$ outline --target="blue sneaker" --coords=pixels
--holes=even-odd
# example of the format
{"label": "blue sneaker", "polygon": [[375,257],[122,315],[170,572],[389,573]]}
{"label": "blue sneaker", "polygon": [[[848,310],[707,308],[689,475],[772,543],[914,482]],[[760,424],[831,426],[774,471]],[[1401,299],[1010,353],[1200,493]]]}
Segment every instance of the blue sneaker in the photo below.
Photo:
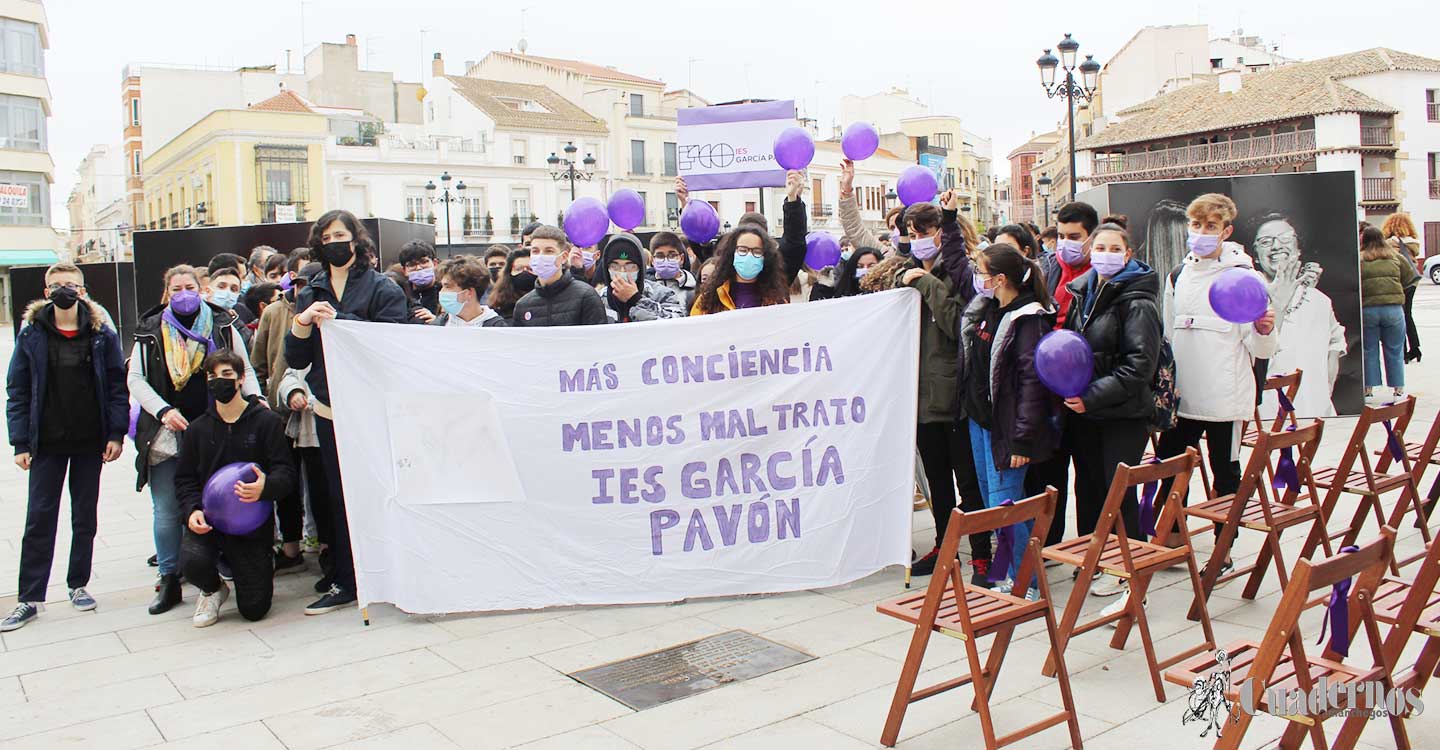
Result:
{"label": "blue sneaker", "polygon": [[19,629],[38,616],[38,605],[31,603],[20,602],[15,608],[0,624],[0,632],[9,632]]}
{"label": "blue sneaker", "polygon": [[97,601],[82,587],[70,590],[69,597],[73,607],[80,611],[93,611],[97,606]]}

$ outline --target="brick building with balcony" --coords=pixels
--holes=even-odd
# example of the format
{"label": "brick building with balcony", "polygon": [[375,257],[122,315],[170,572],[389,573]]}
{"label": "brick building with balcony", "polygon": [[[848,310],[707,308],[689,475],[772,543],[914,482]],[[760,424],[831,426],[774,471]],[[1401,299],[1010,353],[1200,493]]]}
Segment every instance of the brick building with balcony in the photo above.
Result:
{"label": "brick building with balcony", "polygon": [[1381,47],[1242,75],[1232,70],[1120,111],[1122,119],[1078,143],[1077,169],[1081,188],[1114,182],[1313,171],[1353,171],[1356,177],[1357,218],[1377,223],[1394,211],[1407,211],[1422,230],[1425,255],[1440,253],[1440,61]]}

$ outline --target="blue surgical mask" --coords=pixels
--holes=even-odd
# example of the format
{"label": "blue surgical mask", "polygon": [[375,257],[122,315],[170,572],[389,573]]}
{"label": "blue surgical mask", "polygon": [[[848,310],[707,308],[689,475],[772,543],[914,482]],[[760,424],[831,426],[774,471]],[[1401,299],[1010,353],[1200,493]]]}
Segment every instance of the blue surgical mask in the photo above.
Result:
{"label": "blue surgical mask", "polygon": [[618,279],[623,279],[633,284],[635,283],[639,272],[631,271],[626,271],[624,272],[616,272],[612,275]]}
{"label": "blue surgical mask", "polygon": [[247,278],[241,282],[241,291],[242,293],[249,290],[253,286],[253,282]]}
{"label": "blue surgical mask", "polygon": [[1198,257],[1207,258],[1215,255],[1220,245],[1220,237],[1216,235],[1197,234],[1193,231],[1188,231],[1187,244],[1189,251]]}
{"label": "blue surgical mask", "polygon": [[841,254],[842,260],[848,260],[853,254],[853,250],[844,250]]}
{"label": "blue surgical mask", "polygon": [[1100,277],[1108,279],[1116,275],[1127,265],[1124,252],[1112,252],[1092,251],[1090,258],[1090,264]]}
{"label": "blue surgical mask", "polygon": [[464,304],[459,298],[459,291],[440,291],[438,300],[440,307],[448,314],[454,316],[459,314]]}
{"label": "blue surgical mask", "polygon": [[764,268],[764,258],[751,255],[742,255],[736,254],[733,259],[733,265],[738,276],[742,279],[748,281],[755,280]]}
{"label": "blue surgical mask", "polygon": [[223,290],[217,289],[212,291],[211,302],[218,306],[228,310],[233,309],[239,298],[239,294],[231,290]]}
{"label": "blue surgical mask", "polygon": [[1083,258],[1083,243],[1080,241],[1063,238],[1057,240],[1056,247],[1056,251],[1058,256],[1064,263],[1073,267],[1081,262]]}

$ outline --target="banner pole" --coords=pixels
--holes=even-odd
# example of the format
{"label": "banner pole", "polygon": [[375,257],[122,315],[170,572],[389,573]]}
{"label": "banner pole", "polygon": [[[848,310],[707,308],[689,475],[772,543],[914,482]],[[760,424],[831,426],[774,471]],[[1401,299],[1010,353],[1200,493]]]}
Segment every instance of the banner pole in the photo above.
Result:
{"label": "banner pole", "polygon": [[[363,625],[367,627],[370,626],[370,621],[368,613],[368,606],[364,607],[361,607],[360,612],[362,616]],[[908,570],[907,572],[907,579],[908,577]],[[907,586],[908,589],[908,583]]]}
{"label": "banner pole", "polygon": [[908,563],[905,568],[904,588],[908,591],[911,587],[911,567]]}

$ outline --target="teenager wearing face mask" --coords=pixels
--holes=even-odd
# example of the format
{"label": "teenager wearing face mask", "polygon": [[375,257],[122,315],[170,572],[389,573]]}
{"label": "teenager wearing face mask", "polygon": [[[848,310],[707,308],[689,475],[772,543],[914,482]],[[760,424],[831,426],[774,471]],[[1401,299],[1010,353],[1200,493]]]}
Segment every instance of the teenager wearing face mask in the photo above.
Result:
{"label": "teenager wearing face mask", "polygon": [[[900,216],[911,239],[906,246],[908,254],[885,262],[900,264],[893,274],[895,285],[915,288],[921,295],[921,319],[916,447],[932,493],[931,508],[936,534],[934,547],[911,565],[914,575],[930,575],[938,558],[938,549],[956,502],[955,489],[958,485],[961,508],[970,512],[985,508],[971,451],[970,434],[963,421],[964,411],[957,397],[960,319],[967,304],[976,294],[973,264],[968,256],[979,244],[972,227],[958,215],[958,194],[948,190],[941,198],[944,211],[929,203],[911,204]],[[972,581],[985,586],[990,556],[990,534],[971,535]]]}
{"label": "teenager wearing face mask", "polygon": [[[978,254],[974,284],[980,297],[966,308],[961,326],[960,395],[970,437],[971,456],[986,509],[1024,497],[1024,478],[1029,463],[1046,458],[1058,442],[1052,396],[1040,381],[1035,366],[1035,350],[1041,338],[1054,328],[1054,312],[1039,266],[1009,244],[995,244]],[[1015,581],[1025,544],[1016,544],[1011,560],[994,560],[986,578],[1000,582],[994,588],[1032,600],[1039,599],[1038,581]],[[1023,525],[1022,538],[1028,538],[1033,521]],[[1008,569],[1003,580],[997,568]]]}
{"label": "teenager wearing face mask", "polygon": [[837,296],[842,297],[853,296],[862,293],[860,282],[873,268],[884,260],[882,251],[873,247],[866,247],[855,251],[847,257],[842,254],[842,260],[836,271],[837,278],[836,289]]}
{"label": "teenager wearing face mask", "polygon": [[182,264],[165,271],[162,303],[141,315],[129,361],[127,383],[131,397],[142,406],[134,440],[137,450],[137,491],[149,484],[154,514],[153,529],[159,572],[157,594],[149,609],[151,614],[163,614],[181,601],[178,560],[184,522],[175,492],[177,462],[184,430],[207,410],[210,399],[202,366],[206,355],[221,348],[235,350],[246,361],[240,390],[247,397],[260,395],[258,382],[246,355],[235,313],[202,299],[196,269]]}
{"label": "teenager wearing face mask", "polygon": [[647,278],[644,254],[640,241],[631,233],[621,232],[611,236],[604,250],[604,281],[598,289],[599,296],[605,301],[607,320],[612,323],[634,322],[685,317],[686,311],[677,292],[664,284]]}
{"label": "teenager wearing face mask", "polygon": [[375,270],[370,260],[377,251],[364,225],[349,211],[335,210],[322,215],[312,227],[309,240],[313,252],[326,266],[296,295],[295,316],[285,341],[285,356],[290,368],[310,370],[305,379],[312,392],[310,403],[316,417],[315,424],[325,468],[333,534],[329,547],[334,568],[330,588],[304,611],[308,615],[326,613],[356,603],[355,578],[343,496],[322,340],[326,323],[335,319],[402,324],[409,319],[405,296],[398,286]]}
{"label": "teenager wearing face mask", "polygon": [[662,231],[654,234],[650,241],[651,265],[646,270],[647,278],[659,283],[675,292],[684,310],[688,311],[693,304],[698,285],[698,279],[688,268],[690,261],[686,246],[679,236],[672,232]]}
{"label": "teenager wearing face mask", "polygon": [[482,302],[491,287],[488,270],[476,260],[456,258],[441,264],[439,272],[440,287],[439,300],[441,312],[430,324],[445,327],[508,327],[510,322]]}
{"label": "teenager wearing face mask", "polygon": [[534,274],[529,270],[530,254],[528,248],[521,247],[510,252],[498,280],[492,288],[486,304],[508,320],[513,319],[514,308],[518,300],[534,289],[536,281]]}
{"label": "teenager wearing face mask", "polygon": [[761,227],[751,224],[742,224],[721,237],[713,258],[705,263],[707,267],[714,264],[709,279],[703,283],[689,312],[691,316],[786,303],[790,302],[789,283],[784,270],[784,261],[773,238]]}
{"label": "teenager wearing face mask", "polygon": [[[1256,403],[1255,359],[1268,359],[1276,352],[1275,313],[1270,309],[1255,323],[1239,324],[1228,322],[1216,314],[1209,302],[1209,288],[1221,274],[1234,268],[1253,269],[1251,258],[1238,243],[1228,242],[1238,211],[1230,197],[1220,194],[1205,194],[1194,199],[1187,207],[1189,253],[1165,281],[1163,319],[1167,338],[1172,342],[1176,366],[1176,391],[1181,394],[1176,427],[1162,434],[1157,451],[1161,459],[1182,455],[1188,447],[1197,447],[1202,436],[1206,437],[1209,467],[1216,497],[1237,492],[1241,476],[1239,457],[1241,422],[1251,417]],[[1263,284],[1264,276],[1252,270]]]}
{"label": "teenager wearing face mask", "polygon": [[422,240],[411,240],[401,247],[399,260],[412,291],[409,301],[412,309],[411,323],[425,324],[432,321],[439,310],[438,302],[439,286],[436,274],[439,265],[433,245]]}
{"label": "teenager wearing face mask", "polygon": [[0,624],[0,633],[18,629],[36,617],[45,598],[53,559],[63,489],[68,473],[72,531],[66,582],[72,606],[84,612],[96,608],[96,601],[86,590],[90,577],[102,464],[119,458],[128,421],[124,363],[118,336],[96,304],[84,297],[84,277],[78,266],[59,262],[45,271],[43,298],[28,305],[16,340],[7,378],[7,425],[17,467],[29,473],[26,519],[20,547],[17,606]]}
{"label": "teenager wearing face mask", "polygon": [[488,249],[484,256],[484,264],[487,269],[490,280],[490,286],[483,303],[489,304],[489,296],[494,290],[507,266],[507,259],[511,249],[505,245],[494,245]]}
{"label": "teenager wearing face mask", "polygon": [[[1089,259],[1091,270],[1068,285],[1073,300],[1064,328],[1083,334],[1092,349],[1094,365],[1090,383],[1081,395],[1064,400],[1063,446],[1075,463],[1075,508],[1079,535],[1094,533],[1118,464],[1140,465],[1150,435],[1149,422],[1155,406],[1151,385],[1157,368],[1163,333],[1159,310],[1159,277],[1149,266],[1136,259],[1128,233],[1120,223],[1104,223],[1092,235]],[[1129,538],[1145,539],[1139,523],[1138,498],[1132,490],[1121,505],[1122,518]],[[1092,596],[1109,596],[1129,592],[1123,579],[1108,578],[1091,588]]]}
{"label": "teenager wearing face mask", "polygon": [[516,303],[511,324],[519,327],[538,327],[605,324],[607,320],[604,303],[591,285],[572,275],[565,261],[572,248],[563,229],[546,225],[536,229],[531,237],[529,268],[536,282],[535,288]]}

